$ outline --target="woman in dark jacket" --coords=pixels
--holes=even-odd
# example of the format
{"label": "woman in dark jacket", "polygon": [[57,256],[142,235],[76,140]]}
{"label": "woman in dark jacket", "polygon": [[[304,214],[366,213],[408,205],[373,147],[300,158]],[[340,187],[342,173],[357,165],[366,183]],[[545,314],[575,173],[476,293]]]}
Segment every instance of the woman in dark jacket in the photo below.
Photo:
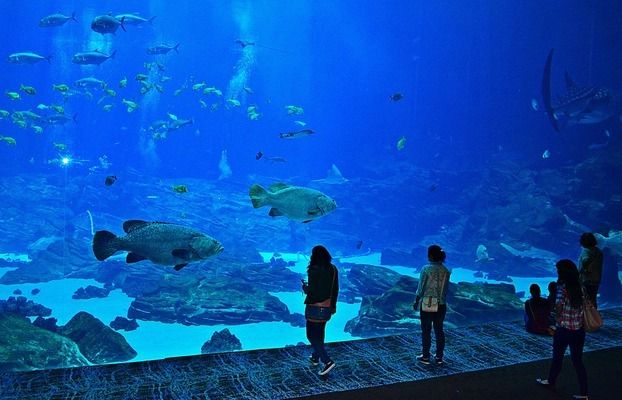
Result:
{"label": "woman in dark jacket", "polygon": [[318,365],[320,360],[325,364],[319,372],[320,375],[324,375],[334,368],[335,364],[328,355],[324,346],[326,321],[335,313],[339,286],[337,268],[331,263],[332,257],[324,246],[318,245],[313,248],[308,268],[308,283],[303,282],[303,290],[307,295],[304,302],[306,306],[305,314],[307,319],[306,326],[307,338],[313,347],[313,351],[310,360],[313,365]]}

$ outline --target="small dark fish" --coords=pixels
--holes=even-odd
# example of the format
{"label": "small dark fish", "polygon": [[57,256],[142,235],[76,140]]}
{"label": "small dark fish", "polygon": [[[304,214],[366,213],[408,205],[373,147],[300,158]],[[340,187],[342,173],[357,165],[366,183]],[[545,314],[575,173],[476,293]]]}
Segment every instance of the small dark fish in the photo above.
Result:
{"label": "small dark fish", "polygon": [[255,160],[258,160],[262,158],[263,154],[261,151],[258,151],[256,154],[255,158],[257,159]]}
{"label": "small dark fish", "polygon": [[255,42],[240,40],[242,39],[237,39],[236,38],[235,43],[239,44],[242,48],[244,48],[248,46],[254,46],[255,44]]}
{"label": "small dark fish", "polygon": [[151,47],[147,48],[147,53],[151,55],[161,55],[166,54],[173,50],[177,53],[178,53],[178,48],[180,44],[180,43],[175,44],[177,45],[171,46],[165,44],[161,44]]}
{"label": "small dark fish", "polygon": [[361,240],[357,241],[356,246],[356,248],[360,250],[363,244],[363,242],[364,241]]}
{"label": "small dark fish", "polygon": [[285,139],[291,139],[303,137],[316,133],[313,130],[309,129],[302,129],[304,130],[281,133],[280,134],[280,138]]}
{"label": "small dark fish", "polygon": [[110,186],[114,184],[116,182],[117,178],[116,176],[112,175],[105,177],[105,184],[106,186]]}
{"label": "small dark fish", "polygon": [[436,191],[437,188],[437,184],[433,184],[429,187],[429,191],[433,192]]}
{"label": "small dark fish", "polygon": [[390,99],[394,101],[398,101],[402,99],[404,97],[402,93],[397,92],[390,96],[389,97]]}

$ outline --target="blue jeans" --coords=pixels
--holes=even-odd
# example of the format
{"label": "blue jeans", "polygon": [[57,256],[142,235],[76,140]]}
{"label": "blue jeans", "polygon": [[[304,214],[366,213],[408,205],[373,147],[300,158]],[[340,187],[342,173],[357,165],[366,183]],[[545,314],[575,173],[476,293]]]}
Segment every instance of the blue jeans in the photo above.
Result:
{"label": "blue jeans", "polygon": [[431,333],[432,327],[434,328],[436,343],[436,357],[442,360],[444,353],[445,341],[445,337],[443,328],[443,324],[447,309],[445,304],[441,305],[439,304],[437,312],[427,312],[421,311],[420,315],[422,335],[422,345],[423,351],[422,353],[425,358],[430,358],[431,338]]}
{"label": "blue jeans", "polygon": [[324,347],[326,322],[312,322],[307,320],[306,325],[306,331],[307,337],[309,341],[313,348],[312,357],[317,360],[318,359],[325,363],[331,361]]}
{"label": "blue jeans", "polygon": [[570,347],[570,351],[571,359],[577,375],[579,383],[581,395],[587,395],[587,376],[585,367],[582,361],[582,357],[585,338],[585,333],[584,329],[575,330],[571,330],[558,326],[553,338],[553,357],[551,366],[549,372],[548,380],[551,385],[554,385],[559,374],[562,368],[562,363],[566,348]]}

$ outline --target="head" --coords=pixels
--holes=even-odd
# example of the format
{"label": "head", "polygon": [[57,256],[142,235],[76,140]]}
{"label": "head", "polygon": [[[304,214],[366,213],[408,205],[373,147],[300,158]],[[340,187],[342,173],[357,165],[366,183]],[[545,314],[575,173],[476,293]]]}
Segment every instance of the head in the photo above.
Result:
{"label": "head", "polygon": [[329,266],[332,260],[332,257],[328,251],[325,247],[321,245],[316,245],[312,250],[309,266],[314,265],[324,267]]}
{"label": "head", "polygon": [[552,281],[548,283],[548,288],[547,288],[549,293],[555,293],[557,288],[557,283],[553,281]]}
{"label": "head", "polygon": [[571,303],[574,308],[581,307],[582,299],[581,287],[579,281],[579,274],[576,266],[574,262],[568,259],[562,259],[556,263],[556,265],[558,276],[558,282],[565,285],[567,291],[570,297]]}
{"label": "head", "polygon": [[446,254],[440,246],[435,244],[428,247],[428,260],[431,262],[444,262],[446,258]]}
{"label": "head", "polygon": [[323,195],[318,196],[316,200],[316,206],[320,211],[320,215],[325,215],[335,210],[337,206],[335,201],[331,198],[327,196],[322,194]]}
{"label": "head", "polygon": [[582,247],[587,248],[592,248],[596,246],[597,246],[597,242],[596,238],[594,234],[590,232],[586,232],[581,235],[580,239],[580,243]]}
{"label": "head", "polygon": [[530,285],[530,292],[531,296],[535,298],[540,297],[541,293],[541,289],[540,289],[539,285],[534,283]]}
{"label": "head", "polygon": [[192,240],[190,245],[194,251],[198,256],[199,259],[205,259],[211,256],[221,253],[224,249],[220,242],[209,237],[205,236],[196,237]]}

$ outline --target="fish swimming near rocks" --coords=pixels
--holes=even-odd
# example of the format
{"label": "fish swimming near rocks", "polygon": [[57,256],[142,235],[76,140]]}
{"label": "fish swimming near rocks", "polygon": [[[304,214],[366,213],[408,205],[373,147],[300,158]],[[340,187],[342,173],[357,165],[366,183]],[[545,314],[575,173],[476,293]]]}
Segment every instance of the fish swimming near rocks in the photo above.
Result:
{"label": "fish swimming near rocks", "polygon": [[285,216],[289,219],[306,223],[319,218],[335,210],[337,206],[334,200],[320,191],[304,187],[291,186],[283,183],[277,183],[270,186],[268,190],[257,184],[253,184],[249,191],[249,195],[254,208],[259,208],[265,206],[271,206],[269,213],[271,217]]}
{"label": "fish swimming near rocks", "polygon": [[118,19],[111,15],[101,15],[94,18],[91,24],[91,29],[96,32],[103,34],[101,35],[110,34],[114,34],[120,26],[125,32],[126,30],[124,26],[125,17]]}
{"label": "fish swimming near rocks", "polygon": [[116,49],[109,55],[108,55],[98,50],[93,51],[77,53],[73,56],[72,61],[73,63],[83,65],[99,65],[105,61],[109,59],[114,57],[116,53]]}
{"label": "fish swimming near rocks", "polygon": [[66,16],[60,13],[52,14],[42,18],[39,22],[39,27],[56,27],[64,25],[67,21],[72,20],[77,22],[74,11],[71,16]]}
{"label": "fish swimming near rocks", "polygon": [[566,93],[553,104],[551,93],[551,71],[554,49],[551,49],[547,57],[544,70],[541,89],[545,110],[551,124],[556,131],[560,132],[560,122],[563,126],[575,124],[592,124],[602,122],[622,112],[622,104],[618,95],[606,87],[587,86],[583,87],[577,86],[568,73],[565,74],[566,88]]}
{"label": "fish swimming near rocks", "polygon": [[316,132],[310,129],[303,129],[303,130],[280,133],[279,136],[282,139],[292,139],[304,137],[311,135],[315,133]]}
{"label": "fish swimming near rocks", "polygon": [[151,222],[139,220],[128,220],[123,223],[123,229],[127,234],[120,237],[111,232],[104,230],[97,231],[93,238],[92,247],[94,255],[99,261],[103,261],[119,251],[127,251],[126,262],[133,263],[145,260],[149,260],[156,264],[169,266],[173,266],[178,271],[190,263],[206,259],[220,253],[224,250],[223,246],[215,239],[191,228],[164,222]]}
{"label": "fish swimming near rocks", "polygon": [[45,57],[40,55],[32,52],[20,52],[18,53],[14,53],[8,56],[8,62],[14,64],[35,64],[45,60],[51,63],[52,55]]}

